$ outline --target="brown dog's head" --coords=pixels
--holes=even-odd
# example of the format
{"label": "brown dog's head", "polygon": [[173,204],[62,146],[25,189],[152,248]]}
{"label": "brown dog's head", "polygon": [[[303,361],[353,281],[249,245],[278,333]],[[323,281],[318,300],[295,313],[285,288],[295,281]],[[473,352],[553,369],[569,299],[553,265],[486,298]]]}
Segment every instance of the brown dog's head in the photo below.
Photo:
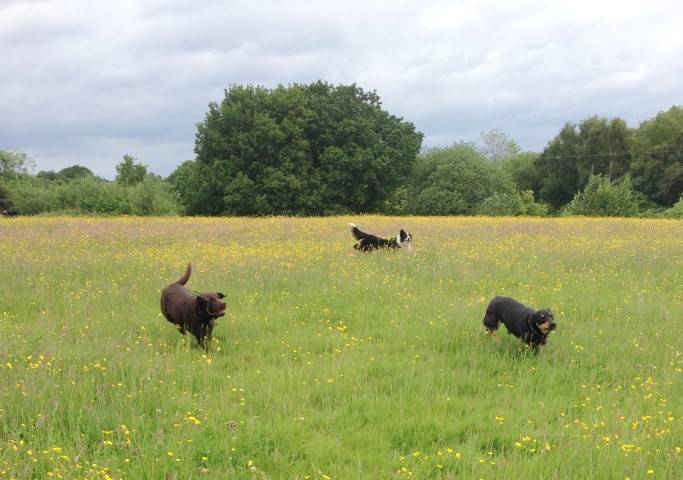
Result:
{"label": "brown dog's head", "polygon": [[220,292],[212,293],[205,293],[196,295],[196,310],[203,316],[216,319],[225,315],[226,303],[221,300],[226,296]]}

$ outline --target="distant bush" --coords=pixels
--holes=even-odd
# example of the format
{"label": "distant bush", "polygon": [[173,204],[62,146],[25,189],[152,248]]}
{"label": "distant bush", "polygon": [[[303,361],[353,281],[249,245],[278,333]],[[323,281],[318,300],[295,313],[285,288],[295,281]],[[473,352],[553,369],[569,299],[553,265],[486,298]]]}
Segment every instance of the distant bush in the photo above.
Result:
{"label": "distant bush", "polygon": [[504,172],[496,165],[492,164],[471,144],[462,143],[446,148],[434,148],[419,156],[403,196],[403,209],[405,213],[416,215],[470,215],[478,213],[480,207],[487,199],[492,198],[483,208],[487,211],[496,212],[505,207],[504,203],[515,195],[515,185],[510,175]]}
{"label": "distant bush", "polygon": [[547,204],[541,203],[535,201],[533,191],[529,190],[520,193],[520,199],[522,203],[523,215],[527,216],[544,217],[548,215],[549,208]]}
{"label": "distant bush", "polygon": [[128,197],[131,210],[130,214],[141,216],[159,216],[178,215],[182,213],[182,209],[177,195],[171,185],[152,175],[147,175],[142,181],[133,186],[128,188]]}
{"label": "distant bush", "polygon": [[533,192],[529,190],[527,191],[513,194],[507,193],[499,194],[495,194],[482,202],[476,211],[481,215],[490,216],[530,216],[545,217],[548,213],[548,209],[547,205],[535,202]]}
{"label": "distant bush", "polygon": [[477,213],[488,216],[518,216],[523,214],[523,205],[519,194],[515,193],[504,193],[502,194],[496,194],[484,200],[477,208]]}
{"label": "distant bush", "polygon": [[598,217],[637,217],[640,212],[640,206],[643,202],[642,196],[633,190],[631,180],[628,175],[619,183],[612,183],[609,178],[602,175],[592,175],[583,191],[577,193],[573,199],[563,210],[564,215],[578,215]]}
{"label": "distant bush", "polygon": [[158,177],[151,175],[146,176],[141,182],[131,186],[122,185],[116,182],[108,182],[91,175],[79,176],[70,181],[58,180],[52,181],[46,176],[36,177],[23,175],[4,183],[4,204],[9,205],[23,215],[52,214],[81,215],[124,215],[153,216],[178,215],[182,213],[182,208],[172,186]]}
{"label": "distant bush", "polygon": [[9,192],[9,201],[14,209],[23,215],[33,215],[48,212],[52,210],[55,203],[55,188],[50,182],[26,175],[23,175],[7,183],[7,188]]}
{"label": "distant bush", "polygon": [[683,219],[683,197],[681,197],[671,208],[664,211],[662,215],[663,218],[676,219]]}
{"label": "distant bush", "polygon": [[129,213],[126,203],[127,199],[124,191],[114,183],[100,181],[91,176],[77,178],[68,183],[54,187],[56,199],[52,206],[52,211],[63,212],[71,212],[78,214],[112,215]]}
{"label": "distant bush", "polygon": [[8,210],[13,208],[9,187],[7,185],[1,174],[0,177],[0,210]]}

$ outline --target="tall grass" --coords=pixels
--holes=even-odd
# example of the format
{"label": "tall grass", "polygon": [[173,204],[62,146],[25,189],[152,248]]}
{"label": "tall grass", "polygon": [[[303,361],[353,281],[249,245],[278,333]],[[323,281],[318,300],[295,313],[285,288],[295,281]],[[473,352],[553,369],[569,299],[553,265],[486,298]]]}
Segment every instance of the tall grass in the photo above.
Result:
{"label": "tall grass", "polygon": [[[366,217],[311,219],[70,219],[0,219],[0,478],[123,478],[127,479],[244,478],[264,479],[539,478],[680,478],[683,425],[683,352],[680,320],[683,285],[683,223],[663,220],[527,219]],[[159,313],[160,289],[183,274],[186,262],[194,263],[189,289],[227,293],[228,314],[217,322],[210,354],[197,347],[194,338],[181,336]],[[559,325],[543,352],[534,355],[501,329],[496,342],[484,334],[481,321],[488,299],[503,293],[538,308],[551,307]],[[389,237],[403,227],[413,234],[415,245],[402,251],[365,254],[353,250],[347,222]]]}

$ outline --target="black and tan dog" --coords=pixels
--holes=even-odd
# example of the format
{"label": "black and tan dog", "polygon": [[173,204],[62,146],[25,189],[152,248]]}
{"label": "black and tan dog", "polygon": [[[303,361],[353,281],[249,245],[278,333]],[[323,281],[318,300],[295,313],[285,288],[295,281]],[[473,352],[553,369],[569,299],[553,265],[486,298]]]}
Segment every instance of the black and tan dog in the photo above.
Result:
{"label": "black and tan dog", "polygon": [[509,297],[496,296],[489,302],[483,322],[487,332],[490,336],[499,328],[500,322],[504,324],[509,333],[515,336],[534,349],[545,344],[549,333],[557,328],[552,312],[548,309],[535,310]]}
{"label": "black and tan dog", "polygon": [[350,222],[351,231],[354,238],[360,242],[354,245],[354,249],[366,252],[373,250],[386,249],[392,249],[399,248],[404,244],[406,244],[412,241],[412,237],[410,233],[408,233],[401,229],[398,235],[394,238],[386,239],[378,237],[374,235],[363,232],[354,224]]}
{"label": "black and tan dog", "polygon": [[226,303],[221,300],[226,296],[219,292],[195,294],[189,291],[185,286],[191,274],[191,264],[188,264],[184,275],[179,279],[163,289],[160,302],[162,314],[170,322],[176,325],[180,333],[184,335],[188,331],[196,337],[199,345],[208,350],[216,319],[225,315]]}

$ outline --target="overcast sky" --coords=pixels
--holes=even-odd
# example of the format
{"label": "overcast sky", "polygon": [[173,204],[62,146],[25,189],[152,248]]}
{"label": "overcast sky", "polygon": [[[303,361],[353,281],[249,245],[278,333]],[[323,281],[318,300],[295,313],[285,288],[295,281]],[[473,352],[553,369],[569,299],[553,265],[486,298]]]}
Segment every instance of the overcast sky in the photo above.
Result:
{"label": "overcast sky", "polygon": [[448,146],[462,140],[480,143],[482,131],[502,130],[525,151],[541,151],[567,122],[577,123],[592,115],[623,118],[632,128],[683,101],[683,8],[679,0],[618,1],[554,0],[535,1],[329,0],[0,0],[0,149],[25,151],[36,162],[35,172],[81,165],[108,179],[115,178],[115,166],[127,153],[148,167],[148,171],[166,177],[184,161],[194,159],[195,125],[203,120],[210,102],[220,102],[230,85],[259,85],[268,88],[325,81],[334,85],[355,83],[366,91],[376,91],[386,111],[413,123],[425,136],[423,146]]}

